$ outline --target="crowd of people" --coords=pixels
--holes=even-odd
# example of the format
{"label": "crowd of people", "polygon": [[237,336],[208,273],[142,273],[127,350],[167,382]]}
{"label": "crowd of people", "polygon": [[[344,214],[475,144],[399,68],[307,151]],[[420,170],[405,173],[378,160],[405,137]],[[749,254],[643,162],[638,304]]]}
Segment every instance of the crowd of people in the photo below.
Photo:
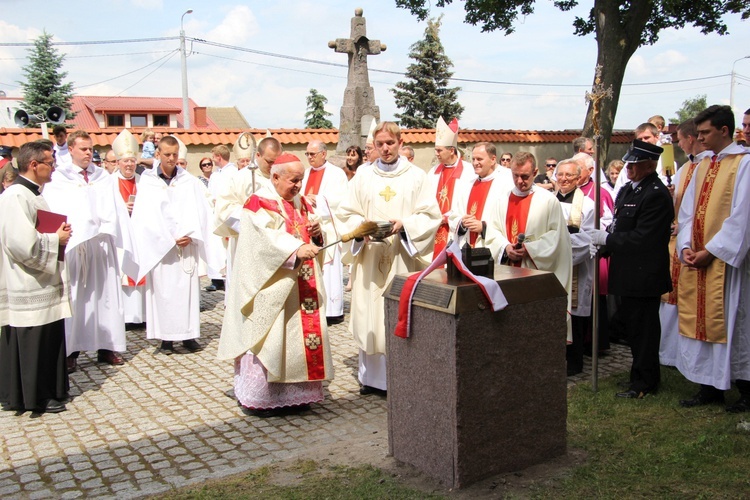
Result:
{"label": "crowd of people", "polygon": [[[494,144],[481,141],[465,152],[458,147],[458,121],[437,120],[435,144],[436,165],[427,172],[414,164],[414,149],[404,144],[397,124],[373,121],[364,149],[348,147],[344,168],[331,164],[323,141],[310,141],[304,154],[308,167],[270,135],[257,142],[251,134],[242,134],[231,149],[221,144],[200,160],[200,177],[187,173],[187,150],[178,138],[145,131],[140,141],[124,129],[103,157],[96,155],[87,133],[55,127],[54,139],[31,142],[21,146],[14,170],[3,148],[0,235],[2,262],[0,269],[0,402],[4,411],[64,412],[69,390],[68,374],[76,371],[80,351],[97,352],[97,362],[122,365],[127,328],[145,327],[147,338],[155,340],[157,356],[200,351],[200,275],[212,278],[206,291],[225,290],[225,310],[217,357],[234,363],[234,386],[227,392],[247,415],[268,417],[304,411],[324,399],[323,382],[334,377],[328,326],[344,322],[345,265],[349,267],[350,313],[348,328],[359,350],[358,375],[361,395],[387,395],[386,337],[383,293],[395,275],[422,270],[453,241],[489,249],[498,264],[553,272],[568,295],[566,373],[579,374],[594,343],[604,355],[611,340],[626,340],[634,356],[630,376],[618,397],[639,399],[658,390],[660,365],[672,365],[701,388],[696,395],[679,403],[686,407],[721,402],[733,381],[742,395],[727,411],[750,411],[750,334],[745,323],[747,255],[750,227],[746,181],[750,150],[735,140],[734,115],[728,106],[712,106],[679,126],[674,140],[689,158],[685,165],[662,165],[664,146],[673,142],[658,115],[636,128],[628,154],[607,164],[598,187],[595,181],[594,141],[584,136],[573,141],[568,159],[546,158],[542,173],[535,156],[527,151],[499,152]],[[745,141],[750,141],[750,109],[743,122]],[[598,325],[591,325],[594,303],[600,309]],[[377,230],[361,232],[372,221]]]}

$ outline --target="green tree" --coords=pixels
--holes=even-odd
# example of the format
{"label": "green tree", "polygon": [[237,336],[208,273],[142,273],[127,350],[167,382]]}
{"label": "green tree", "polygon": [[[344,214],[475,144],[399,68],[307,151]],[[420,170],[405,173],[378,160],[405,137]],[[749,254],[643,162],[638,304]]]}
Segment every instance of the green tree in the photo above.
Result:
{"label": "green tree", "polygon": [[318,129],[329,129],[333,128],[333,124],[327,117],[333,114],[324,110],[324,105],[328,102],[327,98],[321,94],[315,89],[310,89],[310,93],[306,99],[307,105],[307,111],[305,114],[305,128]]}
{"label": "green tree", "polygon": [[708,107],[707,102],[707,94],[699,95],[694,98],[685,100],[680,109],[676,111],[676,117],[669,120],[671,124],[679,124],[689,119],[694,117],[699,113]]}
{"label": "green tree", "polygon": [[397,106],[401,112],[394,114],[403,128],[433,128],[440,115],[447,122],[460,117],[465,108],[457,102],[457,95],[460,87],[447,87],[453,74],[453,63],[446,54],[439,37],[442,15],[437,19],[428,19],[423,39],[411,45],[409,55],[415,62],[408,66],[406,75],[407,80],[396,83],[396,88],[392,89]]}
{"label": "green tree", "polygon": [[65,56],[59,52],[52,44],[52,35],[45,31],[34,42],[34,46],[29,50],[28,64],[21,69],[26,79],[18,82],[23,90],[24,96],[24,109],[31,115],[43,115],[52,106],[58,106],[64,109],[68,119],[75,116],[71,109],[71,104],[73,93],[73,82],[63,83],[68,73],[61,70]]}
{"label": "green tree", "polygon": [[[602,68],[602,83],[605,89],[611,87],[613,92],[613,99],[603,99],[600,112],[602,156],[606,158],[626,68],[631,57],[640,46],[655,44],[661,30],[668,28],[681,28],[691,24],[701,29],[702,33],[726,34],[728,30],[722,16],[728,13],[740,13],[743,19],[750,19],[750,3],[745,0],[696,0],[689,2],[666,0],[595,0],[587,18],[576,17],[573,23],[574,34],[580,36],[594,34],[598,49],[597,62]],[[535,0],[472,0],[464,2],[465,22],[474,25],[480,25],[483,32],[502,31],[507,35],[514,31],[514,25],[519,16],[525,17],[533,14]],[[453,0],[395,0],[397,6],[408,9],[421,20],[428,18],[430,6],[443,7]],[[586,117],[583,135],[593,136],[593,109],[590,103]],[[578,6],[578,0],[555,0],[554,5],[564,12]]]}

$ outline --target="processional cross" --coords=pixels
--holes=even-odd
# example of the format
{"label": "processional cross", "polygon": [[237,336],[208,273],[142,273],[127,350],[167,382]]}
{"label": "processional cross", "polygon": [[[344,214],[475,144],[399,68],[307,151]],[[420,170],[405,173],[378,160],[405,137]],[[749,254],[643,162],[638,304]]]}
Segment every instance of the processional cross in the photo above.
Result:
{"label": "processional cross", "polygon": [[[601,185],[601,179],[600,142],[601,138],[600,119],[600,107],[603,99],[614,97],[611,85],[606,90],[601,79],[602,65],[597,65],[595,71],[595,78],[591,93],[586,91],[585,96],[586,103],[592,103],[592,123],[594,135],[594,159],[596,164],[594,181],[595,189],[595,228],[599,229],[601,201],[600,195]],[[598,346],[599,324],[598,318],[600,313],[598,305],[599,287],[599,264],[594,266],[593,292],[592,313],[593,330],[592,335],[592,390],[598,391]],[[598,255],[595,262],[598,262]]]}

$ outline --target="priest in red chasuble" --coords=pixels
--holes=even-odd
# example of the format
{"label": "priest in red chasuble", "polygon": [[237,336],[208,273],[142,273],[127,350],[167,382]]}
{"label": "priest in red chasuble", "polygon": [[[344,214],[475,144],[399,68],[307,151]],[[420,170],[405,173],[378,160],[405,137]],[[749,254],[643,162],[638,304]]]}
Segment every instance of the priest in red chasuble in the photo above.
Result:
{"label": "priest in red chasuble", "polygon": [[219,359],[233,359],[235,363],[235,394],[246,415],[266,417],[308,410],[309,404],[324,400],[322,381],[333,379],[333,366],[328,339],[325,311],[325,295],[320,266],[323,253],[319,251],[324,242],[319,221],[312,206],[300,193],[304,169],[298,158],[290,154],[281,154],[270,171],[275,193],[253,194],[246,203],[241,217],[236,258],[218,350]]}
{"label": "priest in red chasuble", "polygon": [[459,182],[456,186],[449,222],[451,235],[455,232],[457,227],[460,236],[465,236],[472,248],[485,246],[486,233],[492,212],[492,206],[503,192],[510,190],[513,186],[511,170],[503,168],[498,168],[495,144],[487,142],[480,142],[475,145],[472,151],[472,163],[474,175],[466,182]]}
{"label": "priest in red chasuble", "polygon": [[448,126],[441,116],[436,125],[436,132],[435,151],[439,164],[430,170],[427,177],[438,204],[442,216],[442,220],[435,236],[435,242],[433,250],[433,260],[445,247],[450,235],[449,225],[448,221],[457,183],[461,180],[468,182],[474,178],[474,172],[472,166],[461,159],[457,146],[458,132],[458,121],[454,118]]}
{"label": "priest in red chasuble", "polygon": [[[503,193],[495,204],[491,216],[491,224],[487,229],[485,246],[489,247],[496,262],[514,266],[553,272],[568,293],[569,311],[572,273],[572,257],[571,242],[562,208],[554,195],[534,184],[534,179],[537,174],[536,160],[532,153],[520,152],[512,159],[511,168],[514,184],[512,189]],[[568,316],[568,340],[570,341],[570,320]]]}

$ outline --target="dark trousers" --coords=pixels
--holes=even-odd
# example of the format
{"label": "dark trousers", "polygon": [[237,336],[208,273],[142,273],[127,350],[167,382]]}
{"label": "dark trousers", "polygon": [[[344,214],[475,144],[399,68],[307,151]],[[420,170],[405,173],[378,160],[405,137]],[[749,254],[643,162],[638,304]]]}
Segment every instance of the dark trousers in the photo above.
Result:
{"label": "dark trousers", "polygon": [[584,337],[590,320],[590,316],[581,316],[571,315],[572,344],[566,346],[566,354],[567,368],[569,373],[580,373],[583,369],[584,364],[583,360],[584,352]]}
{"label": "dark trousers", "polygon": [[660,372],[659,351],[661,332],[659,312],[660,297],[626,297],[622,296],[618,314],[625,327],[625,332],[629,340],[633,359],[630,377],[630,388],[636,391],[653,391],[657,389],[660,381]]}
{"label": "dark trousers", "polygon": [[66,364],[66,348],[64,326],[64,319],[46,325],[31,327],[21,327],[3,326],[0,338],[0,401],[10,409],[23,411],[43,408],[49,399],[66,399],[69,388],[69,382]]}

